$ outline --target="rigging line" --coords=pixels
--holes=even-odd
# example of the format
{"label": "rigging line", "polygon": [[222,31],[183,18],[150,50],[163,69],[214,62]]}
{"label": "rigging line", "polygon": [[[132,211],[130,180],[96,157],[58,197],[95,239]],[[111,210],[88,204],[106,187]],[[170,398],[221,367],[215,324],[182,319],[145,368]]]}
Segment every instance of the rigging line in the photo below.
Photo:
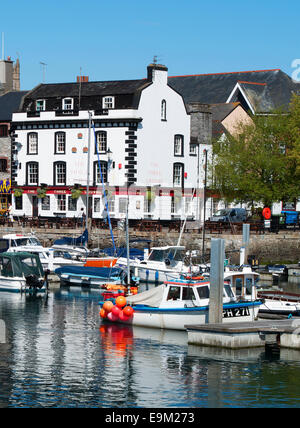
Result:
{"label": "rigging line", "polygon": [[102,171],[100,159],[97,145],[97,141],[94,123],[92,120],[92,125],[94,133],[95,146],[98,160],[98,163],[100,174],[102,185],[105,204],[107,215],[110,231],[111,236],[113,244],[114,252],[115,255],[116,253],[116,248],[113,233],[111,221],[109,213],[107,197],[104,184]]}

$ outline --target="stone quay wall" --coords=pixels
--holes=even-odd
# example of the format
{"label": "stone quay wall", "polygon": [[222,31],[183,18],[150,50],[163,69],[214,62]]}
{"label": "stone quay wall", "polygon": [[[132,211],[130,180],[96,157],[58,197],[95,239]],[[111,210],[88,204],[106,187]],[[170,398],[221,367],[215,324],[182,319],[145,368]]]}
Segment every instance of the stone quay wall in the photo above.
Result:
{"label": "stone quay wall", "polygon": [[[254,233],[250,235],[250,241],[248,250],[248,254],[256,256],[260,263],[277,262],[289,262],[294,263],[300,260],[300,231],[281,231],[277,234],[267,233],[259,235]],[[0,227],[0,237],[7,233],[25,233],[34,232],[45,246],[51,246],[54,240],[58,239],[64,236],[77,237],[83,232],[79,229],[55,229],[23,228],[14,223],[14,227]],[[139,248],[146,248],[152,246],[176,245],[179,237],[179,232],[169,232],[167,227],[160,232],[139,232],[129,229],[130,240],[137,239],[143,239],[152,240],[149,244],[142,242],[138,242],[132,245]],[[239,250],[242,245],[242,235],[222,234],[205,234],[205,250],[206,260],[209,262],[211,238],[221,238],[225,240],[225,245],[226,257],[229,258],[231,263],[238,263],[239,259]],[[112,240],[109,230],[97,229],[93,229],[89,237],[89,248],[103,248],[112,247]],[[188,232],[190,233],[183,233],[180,245],[184,245],[187,250],[199,250],[201,255],[202,249],[202,233]],[[113,233],[116,246],[125,246],[125,231],[114,229]]]}

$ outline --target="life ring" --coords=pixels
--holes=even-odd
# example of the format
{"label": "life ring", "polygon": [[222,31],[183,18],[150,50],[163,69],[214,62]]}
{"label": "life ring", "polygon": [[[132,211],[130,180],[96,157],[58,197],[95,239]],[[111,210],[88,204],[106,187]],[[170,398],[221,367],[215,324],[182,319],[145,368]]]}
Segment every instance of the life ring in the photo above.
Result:
{"label": "life ring", "polygon": [[263,217],[267,220],[269,220],[271,217],[271,209],[267,207],[265,207],[262,212]]}
{"label": "life ring", "polygon": [[202,280],[205,278],[202,276],[186,276],[185,278],[189,280]]}

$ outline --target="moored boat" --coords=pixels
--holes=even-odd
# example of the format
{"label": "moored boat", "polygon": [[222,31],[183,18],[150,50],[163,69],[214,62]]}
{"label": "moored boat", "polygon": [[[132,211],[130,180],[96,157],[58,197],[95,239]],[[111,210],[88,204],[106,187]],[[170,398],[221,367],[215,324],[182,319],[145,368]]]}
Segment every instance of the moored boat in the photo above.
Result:
{"label": "moored boat", "polygon": [[[98,267],[76,266],[65,266],[55,270],[55,272],[58,276],[60,280],[63,285],[76,285],[80,286],[101,287],[106,283],[117,284],[126,284],[127,274],[124,270],[120,268],[111,267]],[[138,282],[138,278],[131,276],[131,282],[135,284]]]}
{"label": "moored boat", "polygon": [[47,276],[44,271],[39,258],[37,255],[25,252],[4,252],[0,254],[0,291],[25,292],[29,291],[40,292],[45,292],[47,289]]}
{"label": "moored boat", "polygon": [[[102,311],[101,317],[105,320],[135,325],[136,326],[178,330],[185,330],[185,325],[208,323],[209,309],[210,282],[206,280],[200,281],[191,281],[183,280],[167,281],[159,286],[152,289],[133,296],[126,297],[126,303],[132,307],[134,315],[128,318],[123,314],[118,317],[111,316]],[[223,318],[224,322],[231,322],[252,321],[256,319],[261,302],[256,300],[254,301],[239,301],[233,291],[229,283],[225,281],[223,292]],[[104,308],[104,301],[99,303]]]}
{"label": "moored boat", "polygon": [[[196,266],[185,265],[185,247],[176,245],[177,246],[171,246],[155,247],[151,248],[150,253],[148,258],[143,260],[129,260],[130,266],[135,272],[141,281],[156,283],[160,283],[169,279],[179,279],[183,273],[189,273],[192,271],[197,272],[200,268]],[[127,259],[123,258],[119,258],[117,262],[117,266],[127,266]]]}

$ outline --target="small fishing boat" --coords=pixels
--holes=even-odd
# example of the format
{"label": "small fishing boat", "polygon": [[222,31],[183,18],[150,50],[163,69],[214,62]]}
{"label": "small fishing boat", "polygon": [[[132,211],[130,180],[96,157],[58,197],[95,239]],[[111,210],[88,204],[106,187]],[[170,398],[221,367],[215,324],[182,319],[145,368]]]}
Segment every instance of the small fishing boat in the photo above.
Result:
{"label": "small fishing boat", "polygon": [[44,292],[48,289],[47,276],[44,271],[39,258],[37,255],[25,252],[4,252],[0,254],[0,291],[25,292],[29,291],[40,292]]}
{"label": "small fishing boat", "polygon": [[[198,281],[191,281],[183,280],[167,281],[157,287],[133,296],[126,297],[126,304],[132,308],[134,314],[129,318],[122,312],[117,318],[117,310],[112,308],[112,315],[105,313],[105,302],[99,302],[104,310],[100,314],[103,319],[112,322],[117,322],[129,324],[142,327],[150,327],[164,329],[185,330],[185,325],[200,324],[208,323],[209,309],[210,282],[206,280]],[[229,283],[225,281],[223,293],[223,322],[230,322],[252,321],[256,319],[261,302],[256,300],[254,301],[239,301],[233,291]]]}
{"label": "small fishing boat", "polygon": [[[62,285],[73,285],[95,287],[102,287],[105,283],[118,284],[126,284],[127,278],[127,274],[124,269],[113,267],[112,268],[106,267],[98,267],[76,266],[66,266],[56,269],[55,272],[61,281]],[[138,278],[131,276],[131,283],[134,284],[138,283]]]}

